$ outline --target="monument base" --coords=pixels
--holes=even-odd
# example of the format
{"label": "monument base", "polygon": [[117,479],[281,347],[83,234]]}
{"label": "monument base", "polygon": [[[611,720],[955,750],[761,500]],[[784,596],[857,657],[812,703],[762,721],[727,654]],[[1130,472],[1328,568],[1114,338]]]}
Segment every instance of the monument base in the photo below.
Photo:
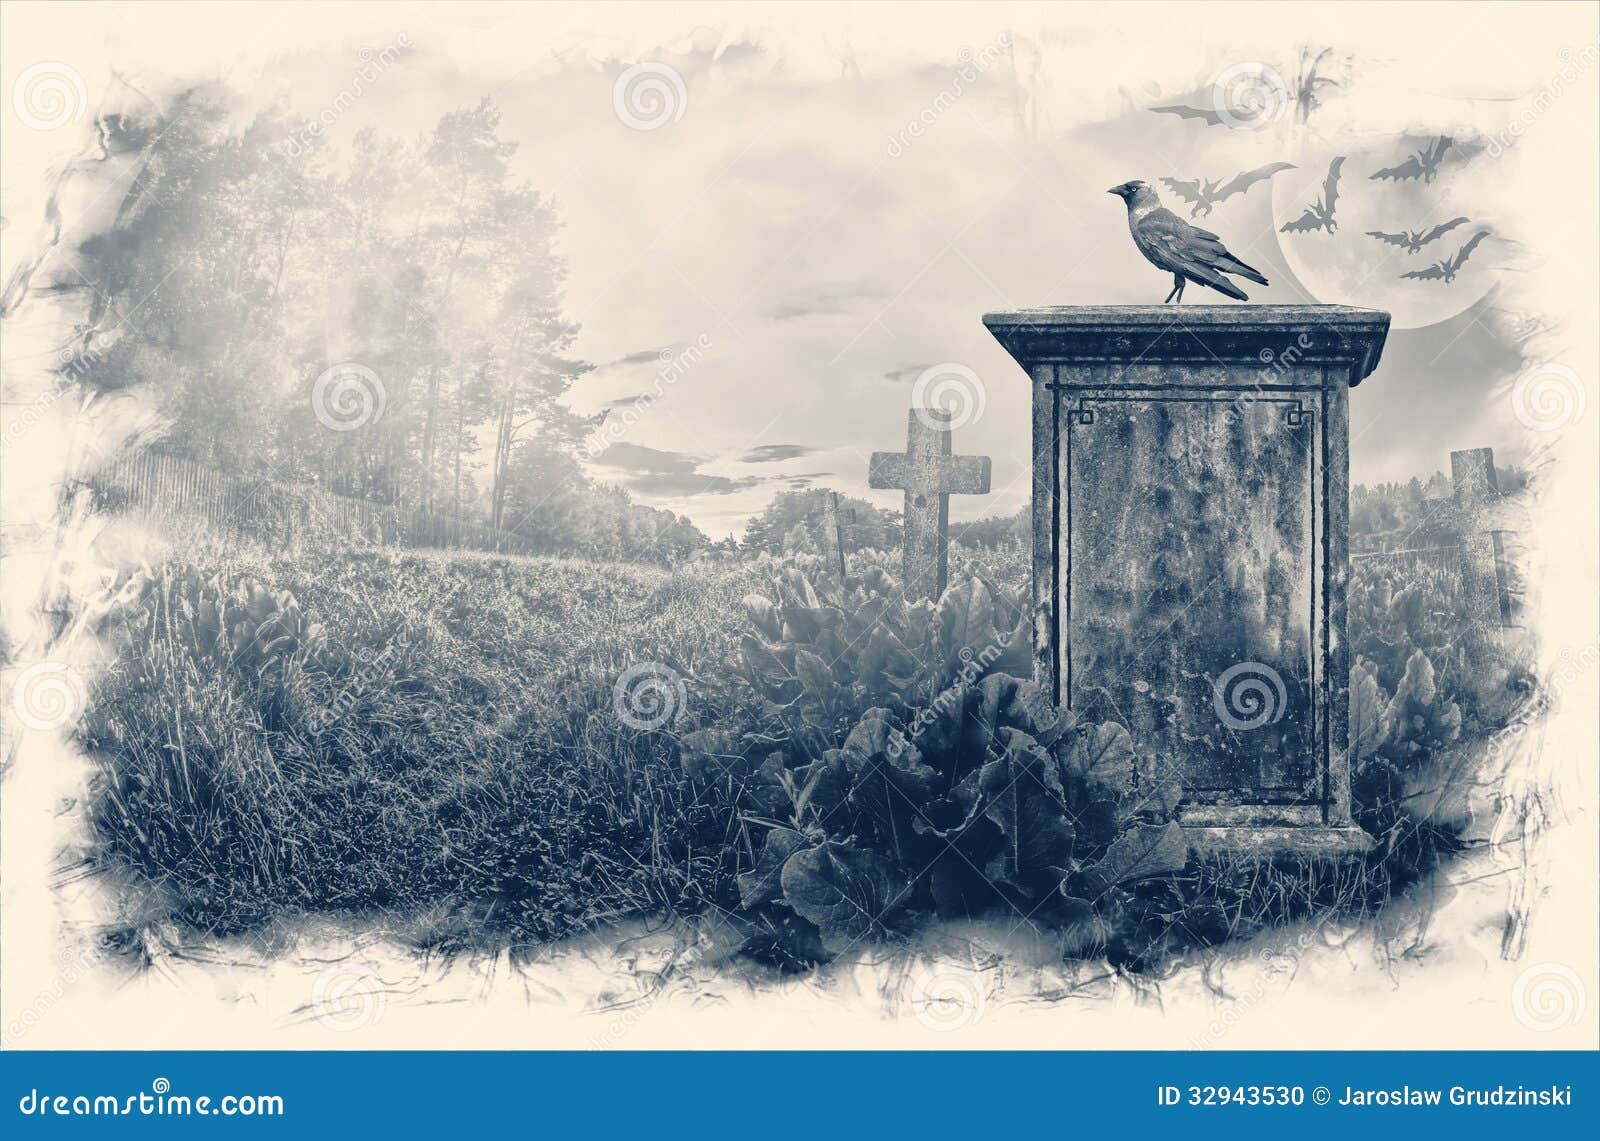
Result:
{"label": "monument base", "polygon": [[1369,850],[1373,843],[1372,837],[1359,827],[1351,826],[1259,825],[1191,826],[1182,828],[1192,853],[1201,855],[1218,854],[1235,854],[1259,857],[1270,857],[1279,855],[1338,859],[1358,856]]}

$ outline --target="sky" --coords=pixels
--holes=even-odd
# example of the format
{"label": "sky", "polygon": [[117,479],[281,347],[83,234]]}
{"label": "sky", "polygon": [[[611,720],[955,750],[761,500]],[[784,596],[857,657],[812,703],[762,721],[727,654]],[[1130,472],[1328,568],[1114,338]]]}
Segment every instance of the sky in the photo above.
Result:
{"label": "sky", "polygon": [[[168,80],[205,68],[257,101],[286,100],[310,114],[335,106],[334,139],[370,124],[419,135],[444,112],[489,94],[500,107],[516,174],[557,198],[568,265],[567,315],[583,327],[573,353],[596,366],[572,391],[576,411],[611,410],[589,470],[649,503],[685,514],[712,537],[735,533],[779,491],[821,485],[897,508],[899,493],[867,490],[868,455],[903,448],[907,409],[920,376],[959,404],[955,450],[993,458],[992,492],[952,498],[953,520],[1015,512],[1029,488],[1029,381],[981,324],[984,312],[1041,305],[1158,303],[1171,283],[1131,246],[1123,205],[1105,189],[1133,177],[1154,183],[1187,216],[1160,178],[1220,178],[1277,161],[1294,166],[1224,202],[1201,222],[1271,280],[1249,303],[1346,303],[1389,309],[1396,320],[1381,365],[1352,396],[1352,479],[1368,483],[1448,470],[1450,449],[1492,445],[1503,463],[1524,457],[1527,437],[1506,410],[1506,388],[1525,363],[1520,334],[1537,322],[1523,289],[1539,258],[1516,171],[1559,108],[1535,117],[1526,141],[1497,155],[1484,145],[1548,89],[1561,55],[1593,42],[1591,13],[1479,11],[1520,38],[1491,69],[1462,55],[1490,38],[1384,36],[1367,21],[1287,21],[1257,5],[1247,20],[1148,9],[930,8],[659,6],[537,18],[527,10],[452,4],[448,21],[427,6],[319,7],[277,29],[243,16],[193,30],[211,54],[163,46],[160,22],[86,4],[75,18],[110,66]],[[1210,105],[1237,69],[1276,113],[1244,129],[1149,110],[1166,104]],[[1346,155],[1338,235],[1279,232],[1319,195],[1332,156]],[[1430,185],[1373,181],[1371,173],[1446,133],[1461,142]],[[1320,105],[1302,125],[1287,104],[1305,46],[1328,47]],[[1471,221],[1414,256],[1366,236],[1366,228],[1420,228],[1461,214]],[[1480,227],[1492,233],[1450,285],[1398,276],[1449,254]],[[397,62],[350,101],[339,98],[362,58],[400,42]],[[1191,287],[1184,303],[1225,300]],[[103,72],[77,65],[92,89]]]}

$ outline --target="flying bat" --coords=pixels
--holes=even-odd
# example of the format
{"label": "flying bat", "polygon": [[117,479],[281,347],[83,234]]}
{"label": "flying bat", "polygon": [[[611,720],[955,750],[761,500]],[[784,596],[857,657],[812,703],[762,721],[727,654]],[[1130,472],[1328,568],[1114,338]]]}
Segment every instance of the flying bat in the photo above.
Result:
{"label": "flying bat", "polygon": [[1293,233],[1325,230],[1330,234],[1336,231],[1337,225],[1334,215],[1338,194],[1338,184],[1344,156],[1337,156],[1331,161],[1324,185],[1323,194],[1316,202],[1306,209],[1300,217],[1280,227],[1280,232]]}
{"label": "flying bat", "polygon": [[1370,180],[1412,180],[1420,178],[1426,183],[1434,181],[1439,166],[1447,150],[1455,143],[1449,136],[1440,136],[1397,166],[1380,169],[1369,176]]}
{"label": "flying bat", "polygon": [[1238,174],[1224,184],[1217,180],[1182,180],[1166,177],[1160,180],[1183,201],[1191,204],[1191,218],[1210,214],[1216,204],[1236,194],[1242,194],[1255,184],[1269,179],[1275,174],[1283,170],[1295,169],[1292,164],[1277,162]]}
{"label": "flying bat", "polygon": [[1389,244],[1403,247],[1407,253],[1416,253],[1423,247],[1454,228],[1469,221],[1466,217],[1458,217],[1450,221],[1440,224],[1425,232],[1418,230],[1398,234],[1371,230],[1366,234]]}
{"label": "flying bat", "polygon": [[1223,120],[1220,112],[1214,109],[1197,108],[1184,105],[1168,105],[1149,108],[1152,112],[1174,114],[1184,119],[1195,118],[1203,120],[1208,126],[1221,124]]}
{"label": "flying bat", "polygon": [[1424,270],[1412,271],[1400,275],[1401,279],[1440,280],[1447,284],[1452,282],[1475,248],[1490,232],[1486,230],[1481,230],[1470,239],[1451,257],[1438,262]]}

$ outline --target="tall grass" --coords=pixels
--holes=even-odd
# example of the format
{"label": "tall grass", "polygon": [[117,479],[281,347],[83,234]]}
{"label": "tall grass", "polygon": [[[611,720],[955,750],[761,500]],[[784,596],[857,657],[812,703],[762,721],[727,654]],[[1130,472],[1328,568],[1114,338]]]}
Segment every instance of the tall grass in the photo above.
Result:
{"label": "tall grass", "polygon": [[[625,915],[696,907],[724,892],[734,869],[725,824],[689,785],[676,758],[675,733],[747,714],[714,668],[734,653],[736,600],[748,587],[738,569],[682,572],[526,558],[396,553],[279,556],[236,553],[165,565],[113,635],[121,642],[117,664],[97,683],[87,720],[87,741],[102,764],[89,807],[101,866],[138,879],[155,909],[130,920],[135,927],[171,920],[208,933],[235,933],[298,914],[362,913],[366,924],[426,946],[449,948],[556,938]],[[686,701],[676,720],[655,732],[629,728],[612,708],[613,686],[622,669],[643,660],[663,663],[683,676]]]}

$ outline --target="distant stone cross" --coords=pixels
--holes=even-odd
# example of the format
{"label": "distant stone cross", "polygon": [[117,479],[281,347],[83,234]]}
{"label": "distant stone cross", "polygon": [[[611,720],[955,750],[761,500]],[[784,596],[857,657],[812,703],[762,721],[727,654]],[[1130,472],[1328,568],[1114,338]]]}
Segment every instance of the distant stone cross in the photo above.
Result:
{"label": "distant stone cross", "polygon": [[873,452],[870,462],[869,485],[877,489],[904,489],[903,577],[906,599],[938,599],[946,587],[948,567],[948,498],[950,494],[986,494],[990,491],[991,462],[989,457],[952,455],[951,413],[937,408],[919,408],[909,412],[906,452],[902,453]]}
{"label": "distant stone cross", "polygon": [[1504,531],[1493,528],[1495,508],[1500,499],[1497,474],[1491,447],[1451,451],[1454,521],[1464,557],[1468,601],[1477,617],[1491,625],[1509,625],[1512,620],[1512,603],[1509,588],[1509,562],[1504,549]]}

